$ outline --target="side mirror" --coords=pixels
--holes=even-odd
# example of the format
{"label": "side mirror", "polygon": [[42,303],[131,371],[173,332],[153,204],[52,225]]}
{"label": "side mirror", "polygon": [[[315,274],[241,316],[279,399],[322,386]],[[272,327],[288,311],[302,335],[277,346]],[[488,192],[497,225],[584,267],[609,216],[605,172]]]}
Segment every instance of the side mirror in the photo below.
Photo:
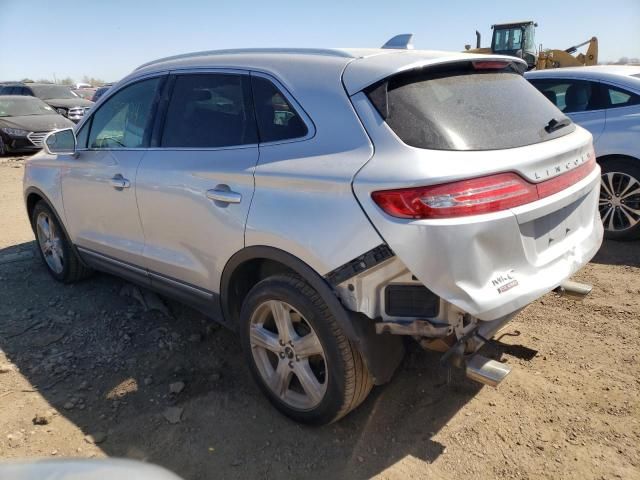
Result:
{"label": "side mirror", "polygon": [[45,152],[49,154],[75,154],[77,142],[73,128],[67,128],[60,130],[54,131],[45,136],[43,144]]}

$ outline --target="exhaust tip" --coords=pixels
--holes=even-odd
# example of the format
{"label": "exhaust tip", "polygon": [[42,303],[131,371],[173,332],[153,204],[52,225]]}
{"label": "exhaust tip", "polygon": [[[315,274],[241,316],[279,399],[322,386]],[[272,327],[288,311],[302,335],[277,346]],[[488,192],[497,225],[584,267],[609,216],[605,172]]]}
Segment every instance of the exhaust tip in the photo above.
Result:
{"label": "exhaust tip", "polygon": [[466,374],[467,378],[474,380],[486,385],[497,387],[511,371],[511,367],[507,365],[480,355],[476,354],[466,360]]}
{"label": "exhaust tip", "polygon": [[592,291],[593,287],[590,285],[577,282],[569,280],[564,281],[553,291],[559,295],[581,300],[583,299]]}

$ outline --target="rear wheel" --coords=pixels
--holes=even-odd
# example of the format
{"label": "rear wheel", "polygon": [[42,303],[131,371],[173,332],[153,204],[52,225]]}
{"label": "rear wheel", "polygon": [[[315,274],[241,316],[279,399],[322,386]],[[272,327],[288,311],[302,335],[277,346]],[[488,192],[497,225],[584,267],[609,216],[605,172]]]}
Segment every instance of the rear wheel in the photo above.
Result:
{"label": "rear wheel", "polygon": [[630,240],[640,238],[640,160],[636,160],[624,158],[615,158],[602,163],[601,186],[599,208],[605,230],[606,238],[618,240]]}
{"label": "rear wheel", "polygon": [[241,340],[252,374],[263,391],[276,408],[296,421],[313,424],[326,424],[341,418],[361,403],[369,393],[373,385],[371,377],[358,350],[346,337],[326,305],[317,292],[299,277],[294,275],[277,275],[261,281],[250,291],[242,306],[241,317]]}
{"label": "rear wheel", "polygon": [[41,257],[51,275],[57,280],[64,283],[72,283],[86,277],[91,271],[82,264],[54,213],[44,201],[39,201],[35,206],[31,217]]}

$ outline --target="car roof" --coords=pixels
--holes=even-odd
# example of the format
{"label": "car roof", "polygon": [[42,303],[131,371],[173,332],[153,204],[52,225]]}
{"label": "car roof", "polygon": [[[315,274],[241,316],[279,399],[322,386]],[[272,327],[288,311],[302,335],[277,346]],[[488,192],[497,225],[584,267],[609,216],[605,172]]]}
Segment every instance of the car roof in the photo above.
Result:
{"label": "car roof", "polygon": [[596,80],[611,81],[617,83],[623,83],[631,87],[640,88],[640,66],[626,65],[596,65],[594,66],[572,67],[532,71],[525,73],[526,78],[531,79],[554,78],[576,78],[590,80]]}
{"label": "car roof", "polygon": [[42,100],[36,97],[25,95],[0,95],[0,100],[8,100],[22,102],[20,101],[27,102],[42,102]]}
{"label": "car roof", "polygon": [[163,71],[215,68],[253,70],[271,74],[286,82],[286,79],[298,80],[312,74],[317,69],[334,69],[338,76],[342,75],[344,85],[349,94],[353,94],[374,83],[389,76],[409,69],[418,68],[434,64],[479,59],[504,59],[522,66],[527,66],[522,60],[512,57],[454,52],[406,49],[359,48],[312,49],[310,48],[266,48],[262,49],[240,49],[205,51],[167,57],[143,64],[134,71],[128,78]]}

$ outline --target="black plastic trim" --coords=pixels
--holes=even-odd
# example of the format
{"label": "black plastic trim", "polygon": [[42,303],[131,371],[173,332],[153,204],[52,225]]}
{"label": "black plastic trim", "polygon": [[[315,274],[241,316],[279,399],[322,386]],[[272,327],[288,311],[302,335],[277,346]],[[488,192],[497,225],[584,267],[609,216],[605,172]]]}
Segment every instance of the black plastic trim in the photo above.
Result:
{"label": "black plastic trim", "polygon": [[440,306],[440,298],[423,285],[407,284],[391,284],[385,287],[385,311],[388,316],[393,317],[430,318],[435,317],[439,314]]}
{"label": "black plastic trim", "polygon": [[325,277],[330,284],[335,286],[369,269],[394,256],[393,251],[387,245],[383,244],[372,249],[360,256],[326,274]]}
{"label": "black plastic trim", "polygon": [[226,325],[220,310],[219,296],[215,293],[181,281],[114,258],[83,247],[78,247],[79,254],[89,266],[101,271],[112,274],[175,299],[201,312],[208,317],[220,323]]}

